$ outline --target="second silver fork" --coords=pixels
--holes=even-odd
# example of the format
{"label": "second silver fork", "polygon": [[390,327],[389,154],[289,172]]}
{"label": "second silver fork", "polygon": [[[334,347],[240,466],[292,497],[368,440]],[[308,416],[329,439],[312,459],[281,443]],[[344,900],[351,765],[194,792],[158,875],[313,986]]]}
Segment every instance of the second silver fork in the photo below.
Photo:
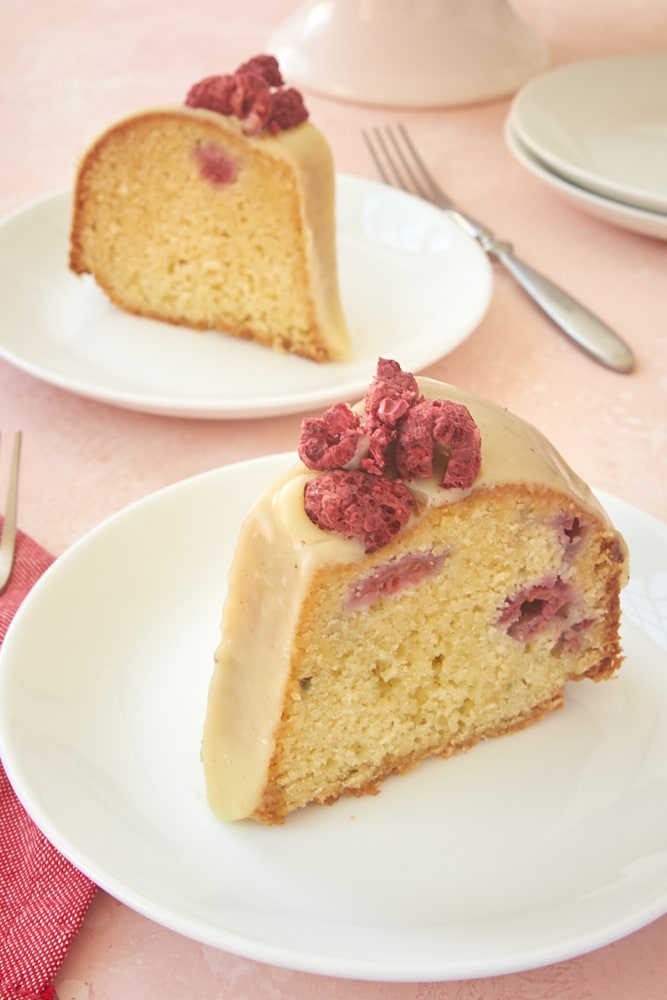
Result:
{"label": "second silver fork", "polygon": [[17,526],[18,489],[20,454],[22,436],[20,430],[15,434],[13,447],[2,530],[0,541],[0,594],[9,582],[13,568]]}
{"label": "second silver fork", "polygon": [[490,230],[467,213],[462,212],[440,186],[426,166],[403,125],[399,124],[394,128],[389,126],[383,129],[377,127],[362,133],[379,174],[385,183],[399,188],[431,202],[444,211],[470,235],[476,239],[488,255],[503,265],[533,300],[567,336],[597,361],[618,372],[629,373],[635,368],[635,358],[630,348],[611,328],[560,287],[516,256],[510,243],[497,239]]}

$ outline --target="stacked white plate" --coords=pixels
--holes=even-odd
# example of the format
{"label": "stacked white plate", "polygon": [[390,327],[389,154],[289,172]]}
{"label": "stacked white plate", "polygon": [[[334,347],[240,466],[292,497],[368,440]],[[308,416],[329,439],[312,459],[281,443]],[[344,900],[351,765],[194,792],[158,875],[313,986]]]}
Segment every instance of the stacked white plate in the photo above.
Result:
{"label": "stacked white plate", "polygon": [[578,207],[619,226],[667,240],[667,53],[647,53],[609,57],[564,65],[534,78],[516,94],[505,124],[505,138],[510,151],[524,167]]}

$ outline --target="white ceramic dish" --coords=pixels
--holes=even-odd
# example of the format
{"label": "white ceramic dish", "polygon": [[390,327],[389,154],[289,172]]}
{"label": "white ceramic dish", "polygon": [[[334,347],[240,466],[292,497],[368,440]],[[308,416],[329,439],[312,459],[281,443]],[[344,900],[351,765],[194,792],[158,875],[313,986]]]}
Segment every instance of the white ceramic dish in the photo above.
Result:
{"label": "white ceramic dish", "polygon": [[297,85],[346,100],[396,107],[437,107],[493,100],[513,92],[548,64],[548,48],[506,0],[439,0],[425,3],[412,0],[372,3],[366,0],[305,0],[272,32],[267,48],[277,56],[285,76]]}
{"label": "white ceramic dish", "polygon": [[630,206],[666,213],[667,206],[667,52],[615,56],[564,65],[541,75],[526,84],[514,98],[511,114],[516,134],[526,147],[553,171],[570,181],[597,194],[623,202]]}
{"label": "white ceramic dish", "polygon": [[104,523],[55,562],[21,606],[0,653],[0,753],[14,786],[30,814],[61,851],[115,897],[163,925],[202,942],[261,961],[318,973],[375,980],[418,981],[482,977],[551,963],[608,943],[662,915],[667,904],[667,671],[667,527],[620,501],[602,498],[630,544],[633,580],[624,598],[624,643],[628,661],[613,683],[572,685],[566,708],[528,730],[485,744],[449,761],[430,761],[408,775],[386,781],[380,795],[301,810],[280,827],[216,821],[205,803],[199,744],[227,569],[241,519],[260,490],[294,460],[285,454],[213,471],[151,496]]}
{"label": "white ceramic dish", "polygon": [[337,219],[341,294],[354,346],[354,358],[346,364],[319,364],[216,333],[201,333],[129,315],[113,307],[92,280],[76,278],[67,268],[71,194],[63,192],[45,198],[6,218],[0,227],[0,356],[40,379],[76,393],[119,406],[167,415],[208,418],[248,418],[303,411],[364,394],[380,356],[393,357],[407,370],[418,372],[461,343],[479,323],[489,304],[492,287],[491,267],[482,249],[432,205],[386,186],[346,175],[338,178]]}
{"label": "white ceramic dish", "polygon": [[513,126],[513,117],[511,113],[506,120],[504,133],[507,146],[518,162],[537,178],[545,183],[558,194],[577,207],[595,217],[622,228],[663,240],[667,239],[667,215],[629,206],[621,202],[598,195],[570,182],[553,172],[527,149],[518,137]]}

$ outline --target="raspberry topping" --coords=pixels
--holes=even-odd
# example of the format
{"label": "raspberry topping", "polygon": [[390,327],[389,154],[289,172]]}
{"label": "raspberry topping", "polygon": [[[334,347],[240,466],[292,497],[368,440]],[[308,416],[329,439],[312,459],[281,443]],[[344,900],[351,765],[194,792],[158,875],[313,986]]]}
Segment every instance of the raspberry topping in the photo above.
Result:
{"label": "raspberry topping", "polygon": [[345,467],[353,460],[364,437],[360,417],[345,403],[338,403],[325,412],[322,418],[307,418],[303,420],[298,450],[299,456],[308,468],[321,471]]}
{"label": "raspberry topping", "polygon": [[440,485],[446,488],[467,488],[472,485],[481,468],[481,436],[478,428],[466,407],[449,400],[439,399],[430,400],[422,399],[408,413],[398,436],[395,456],[397,472],[403,479],[432,476],[435,445],[440,445],[448,460]]}
{"label": "raspberry topping", "polygon": [[419,397],[418,385],[412,374],[403,372],[394,360],[379,359],[375,375],[365,398],[365,414],[370,443],[368,456],[362,464],[363,468],[378,475],[384,474],[391,460],[392,449],[398,437],[401,423]]}
{"label": "raspberry topping", "polygon": [[277,88],[282,87],[284,83],[277,59],[273,56],[266,54],[261,54],[251,58],[239,66],[234,75],[250,74],[262,78],[268,86]]}
{"label": "raspberry topping", "polygon": [[305,106],[302,95],[298,90],[292,87],[287,87],[272,93],[273,102],[272,111],[268,127],[272,134],[290,129],[302,123],[308,118],[308,112]]}
{"label": "raspberry topping", "polygon": [[363,540],[367,551],[373,551],[388,542],[408,521],[413,507],[412,494],[401,480],[432,476],[436,452],[447,461],[440,487],[466,489],[472,486],[481,468],[481,438],[479,429],[465,406],[448,400],[422,398],[415,378],[393,361],[380,359],[366,397],[364,415],[360,415],[344,403],[335,404],[320,418],[307,418],[303,421],[299,443],[299,457],[309,469],[328,473],[308,483],[305,493],[307,514],[320,528]]}
{"label": "raspberry topping", "polygon": [[371,429],[381,424],[395,427],[419,397],[419,387],[413,375],[402,371],[397,362],[380,358],[378,362],[376,372],[365,399],[366,417]]}
{"label": "raspberry topping", "polygon": [[373,552],[382,547],[405,526],[409,519],[414,505],[413,497],[409,489],[399,481],[384,479],[361,470],[351,471],[337,469],[325,473],[309,481],[304,489],[304,504],[307,515],[320,528],[337,533],[348,539],[357,539],[363,543],[366,552]]}
{"label": "raspberry topping", "polygon": [[285,87],[277,60],[271,55],[258,55],[245,62],[233,74],[223,74],[206,77],[191,87],[184,102],[190,107],[207,109],[224,115],[237,117],[241,121],[244,134],[252,137],[265,130],[273,135],[301,124],[308,116],[301,94],[293,88]]}

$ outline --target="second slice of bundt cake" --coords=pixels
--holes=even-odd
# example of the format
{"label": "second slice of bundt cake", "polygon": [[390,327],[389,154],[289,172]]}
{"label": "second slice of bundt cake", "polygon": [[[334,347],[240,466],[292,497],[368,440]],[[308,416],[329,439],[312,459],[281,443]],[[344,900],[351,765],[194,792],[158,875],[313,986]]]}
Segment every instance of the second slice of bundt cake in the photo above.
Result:
{"label": "second slice of bundt cake", "polygon": [[116,123],[95,141],[80,163],[75,187],[69,265],[76,274],[90,273],[115,305],[131,313],[203,330],[213,329],[320,362],[350,359],[351,346],[338,287],[335,216],[335,176],[331,151],[322,133],[310,122],[298,92],[285,87],[273,57],[260,56],[248,62],[233,74],[205,79],[191,89],[186,106],[146,110]]}

